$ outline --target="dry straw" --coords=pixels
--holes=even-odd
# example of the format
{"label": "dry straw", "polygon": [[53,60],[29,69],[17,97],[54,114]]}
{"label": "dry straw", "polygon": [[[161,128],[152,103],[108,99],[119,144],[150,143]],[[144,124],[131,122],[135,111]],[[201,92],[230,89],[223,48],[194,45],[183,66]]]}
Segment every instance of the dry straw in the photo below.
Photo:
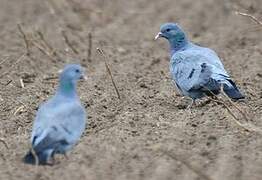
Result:
{"label": "dry straw", "polygon": [[174,160],[179,162],[185,166],[197,175],[198,175],[200,179],[205,180],[212,180],[212,178],[203,172],[198,167],[193,165],[181,157],[181,156],[174,154],[175,153],[167,150],[163,150],[162,148],[162,153],[173,159],[174,159]]}
{"label": "dry straw", "polygon": [[221,88],[221,92],[223,95],[223,96],[227,98],[228,102],[225,102],[225,101],[221,99],[211,91],[207,88],[204,88],[208,91],[216,98],[212,98],[208,97],[210,100],[215,102],[219,104],[221,104],[226,108],[229,113],[233,118],[233,121],[240,127],[249,132],[255,132],[261,134],[262,134],[262,130],[259,128],[254,126],[254,125],[247,123],[241,123],[240,120],[234,113],[230,107],[227,103],[228,103],[236,109],[242,116],[245,120],[246,122],[250,121],[245,112],[233,102],[230,98],[226,96],[225,92],[223,90],[223,85]]}
{"label": "dry straw", "polygon": [[237,11],[235,13],[238,15],[244,16],[249,18],[257,24],[262,26],[262,21],[258,20],[259,19],[254,16],[246,13],[245,13]]}
{"label": "dry straw", "polygon": [[121,98],[121,97],[118,89],[115,82],[111,71],[109,66],[107,62],[107,58],[105,54],[102,49],[98,48],[97,49],[97,50],[103,58],[104,60],[105,65],[109,75],[110,75],[111,80],[114,87],[117,95],[120,100]]}

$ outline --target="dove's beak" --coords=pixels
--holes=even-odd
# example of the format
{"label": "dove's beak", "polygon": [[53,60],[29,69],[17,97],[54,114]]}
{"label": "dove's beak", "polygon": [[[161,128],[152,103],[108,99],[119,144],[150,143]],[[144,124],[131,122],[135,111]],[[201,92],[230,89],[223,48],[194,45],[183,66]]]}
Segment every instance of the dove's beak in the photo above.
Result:
{"label": "dove's beak", "polygon": [[161,32],[159,32],[155,37],[154,39],[156,40],[161,37],[164,37],[162,35],[164,34]]}
{"label": "dove's beak", "polygon": [[80,79],[81,80],[83,80],[84,81],[88,79],[86,75],[86,68],[82,68]]}
{"label": "dove's beak", "polygon": [[61,74],[63,71],[63,69],[59,69],[58,72],[58,74]]}
{"label": "dove's beak", "polygon": [[83,73],[80,78],[82,80],[87,80],[87,76]]}

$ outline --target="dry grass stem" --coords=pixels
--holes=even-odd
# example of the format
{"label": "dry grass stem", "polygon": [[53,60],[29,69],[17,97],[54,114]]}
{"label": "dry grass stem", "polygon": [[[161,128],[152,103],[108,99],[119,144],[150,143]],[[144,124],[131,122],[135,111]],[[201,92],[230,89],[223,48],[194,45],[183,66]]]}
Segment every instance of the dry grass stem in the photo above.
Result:
{"label": "dry grass stem", "polygon": [[87,59],[90,63],[91,62],[92,50],[92,45],[93,47],[92,42],[92,34],[90,31],[88,34],[88,44]]}
{"label": "dry grass stem", "polygon": [[226,98],[227,98],[228,102],[240,112],[246,121],[249,121],[249,119],[244,111],[239,107],[227,96],[223,90],[222,88],[222,92],[221,90],[223,96]]}
{"label": "dry grass stem", "polygon": [[62,30],[61,33],[63,37],[65,42],[70,49],[77,55],[80,53],[78,51],[69,40],[68,36],[66,34],[65,30]]}
{"label": "dry grass stem", "polygon": [[24,88],[25,86],[22,78],[21,77],[19,81],[20,81],[21,88]]}
{"label": "dry grass stem", "polygon": [[51,60],[56,61],[57,59],[57,54],[55,49],[49,44],[44,36],[44,35],[40,30],[36,30],[34,33],[35,37],[34,37],[30,41],[23,29],[21,25],[19,24],[17,25],[18,29],[20,33],[21,33],[23,38],[25,42],[27,53],[25,54],[29,55],[30,53],[29,46],[32,45],[42,52],[44,54],[48,56]]}
{"label": "dry grass stem", "polygon": [[224,102],[217,100],[209,98],[211,99],[211,100],[221,104],[224,105],[224,106],[232,116],[235,119],[233,119],[236,124],[247,131],[251,132],[255,132],[261,134],[262,134],[262,130],[258,127],[255,126],[251,124],[245,123],[240,123],[238,119],[234,114],[227,104]]}
{"label": "dry grass stem", "polygon": [[45,38],[43,33],[41,31],[37,30],[36,32],[44,44],[45,47],[46,45],[46,48],[50,51],[48,52],[52,52],[49,54],[56,55],[56,52],[54,48],[49,44]]}
{"label": "dry grass stem", "polygon": [[0,142],[2,142],[6,148],[7,149],[9,149],[9,147],[5,140],[4,140],[0,138]]}
{"label": "dry grass stem", "polygon": [[58,76],[51,76],[43,78],[43,80],[49,81],[50,80],[54,80],[58,79]]}
{"label": "dry grass stem", "polygon": [[29,51],[30,42],[26,35],[26,34],[23,29],[21,25],[22,24],[17,24],[18,29],[22,36],[24,40],[26,48],[26,54],[29,55],[30,55],[30,49]]}
{"label": "dry grass stem", "polygon": [[[251,132],[255,132],[262,133],[262,130],[252,125],[245,123],[241,123],[238,118],[233,112],[227,104],[222,99],[221,101],[217,95],[216,95],[211,91],[208,88],[204,87],[204,88],[212,94],[217,99],[211,98],[207,96],[210,100],[218,103],[223,105],[227,110],[231,116],[232,116],[235,123],[240,127],[246,130],[247,131]],[[245,119],[247,122],[248,120],[246,114],[237,106],[233,103],[231,99],[228,102],[236,108],[241,114]],[[221,88],[221,92],[224,93],[223,88],[222,86]],[[222,95],[226,96],[225,94]]]}
{"label": "dry grass stem", "polygon": [[[31,114],[35,114],[33,112],[35,111],[32,107],[33,102],[28,103],[30,104],[25,104],[25,103],[17,99],[15,100],[17,101],[21,104],[23,105],[19,107],[21,108],[18,108],[16,113],[20,112],[23,108],[25,113],[26,112],[27,112]],[[27,110],[28,111],[25,110],[26,108]]]}
{"label": "dry grass stem", "polygon": [[4,60],[1,60],[0,65],[0,66],[4,63],[9,59],[9,56],[6,57],[2,59]]}
{"label": "dry grass stem", "polygon": [[0,75],[0,79],[1,78],[10,72],[11,69],[15,66],[21,61],[25,58],[26,54],[27,53],[22,54],[8,69],[7,67],[7,70],[5,72]]}
{"label": "dry grass stem", "polygon": [[244,16],[249,18],[257,24],[262,26],[262,21],[258,20],[255,16],[245,13],[237,11],[235,13],[238,15]]}
{"label": "dry grass stem", "polygon": [[31,147],[31,150],[30,150],[35,160],[35,166],[38,166],[39,164],[39,159],[34,149]]}
{"label": "dry grass stem", "polygon": [[103,58],[104,60],[105,65],[108,72],[110,76],[111,80],[116,92],[119,99],[121,99],[121,97],[118,89],[116,85],[111,71],[109,66],[107,62],[107,58],[102,49],[98,48],[97,49],[97,50]]}
{"label": "dry grass stem", "polygon": [[221,104],[226,108],[229,113],[233,118],[234,122],[240,127],[246,130],[247,131],[254,131],[252,130],[246,126],[246,125],[239,122],[238,119],[227,104],[224,102],[220,100],[213,99],[208,97],[210,100],[215,102],[219,104]]}
{"label": "dry grass stem", "polygon": [[23,105],[19,107],[19,109],[18,107],[14,113],[15,116],[18,112],[19,112],[24,109],[25,106]]}
{"label": "dry grass stem", "polygon": [[13,80],[11,79],[9,80],[5,83],[5,86],[9,85]]}
{"label": "dry grass stem", "polygon": [[161,150],[163,154],[164,154],[173,159],[176,161],[180,162],[181,163],[196,174],[197,175],[198,175],[200,179],[205,180],[211,180],[213,179],[201,171],[198,167],[194,166],[185,160],[181,158],[181,157],[177,155],[172,152],[165,150]]}
{"label": "dry grass stem", "polygon": [[39,51],[43,53],[45,55],[49,57],[52,61],[56,61],[56,58],[51,54],[49,54],[51,53],[47,51],[42,45],[35,41],[33,41],[33,45],[38,49],[39,49]]}

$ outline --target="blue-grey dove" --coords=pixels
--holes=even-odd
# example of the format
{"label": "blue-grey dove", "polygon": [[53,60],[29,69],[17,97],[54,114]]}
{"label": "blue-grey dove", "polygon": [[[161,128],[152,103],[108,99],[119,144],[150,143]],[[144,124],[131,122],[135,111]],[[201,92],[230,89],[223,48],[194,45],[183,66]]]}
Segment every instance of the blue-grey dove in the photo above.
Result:
{"label": "blue-grey dove", "polygon": [[31,164],[37,163],[36,162],[35,154],[37,157],[39,164],[52,164],[54,161],[54,155],[58,153],[59,154],[65,154],[69,149],[70,151],[79,140],[81,136],[85,129],[86,119],[86,113],[84,108],[81,103],[76,91],[77,81],[85,77],[83,69],[80,65],[76,64],[70,64],[65,66],[59,77],[59,86],[54,96],[46,102],[40,105],[33,126],[31,138],[32,150],[29,151],[24,158],[24,162]]}
{"label": "blue-grey dove", "polygon": [[245,98],[240,92],[237,87],[224,68],[224,67],[216,53],[211,49],[199,46],[189,41],[185,33],[180,26],[174,23],[165,23],[160,28],[160,32],[156,35],[155,39],[162,37],[169,41],[171,53],[170,68],[172,78],[180,91],[184,96],[189,96],[192,100],[192,105],[194,104],[196,99],[200,98],[206,95],[219,94],[221,89],[227,94],[227,96],[234,100]]}

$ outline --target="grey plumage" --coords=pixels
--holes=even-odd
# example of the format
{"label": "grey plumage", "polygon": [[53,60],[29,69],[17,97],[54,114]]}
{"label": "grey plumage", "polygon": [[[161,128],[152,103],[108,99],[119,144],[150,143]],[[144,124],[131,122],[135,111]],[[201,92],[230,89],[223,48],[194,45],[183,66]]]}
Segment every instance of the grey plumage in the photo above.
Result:
{"label": "grey plumage", "polygon": [[[65,154],[69,150],[77,143],[85,129],[86,117],[85,109],[82,106],[76,91],[77,80],[83,77],[83,71],[81,65],[71,64],[66,66],[60,76],[60,82],[59,87],[55,95],[49,100],[41,105],[37,113],[36,118],[33,125],[31,140],[32,147],[36,154],[38,158],[40,164],[46,164],[53,159],[55,154]],[[34,164],[35,160],[31,151],[30,150],[24,158],[24,162],[27,163]]]}
{"label": "grey plumage", "polygon": [[240,99],[244,97],[240,92],[224,68],[224,67],[216,53],[212,50],[208,48],[202,47],[194,44],[187,40],[187,38],[184,32],[177,24],[172,23],[168,23],[161,26],[161,30],[156,37],[156,39],[159,37],[163,37],[167,39],[170,44],[171,53],[170,68],[171,75],[177,86],[183,95],[191,97],[193,101],[206,95],[215,94],[219,93],[222,85],[224,91],[230,98],[235,99]]}

